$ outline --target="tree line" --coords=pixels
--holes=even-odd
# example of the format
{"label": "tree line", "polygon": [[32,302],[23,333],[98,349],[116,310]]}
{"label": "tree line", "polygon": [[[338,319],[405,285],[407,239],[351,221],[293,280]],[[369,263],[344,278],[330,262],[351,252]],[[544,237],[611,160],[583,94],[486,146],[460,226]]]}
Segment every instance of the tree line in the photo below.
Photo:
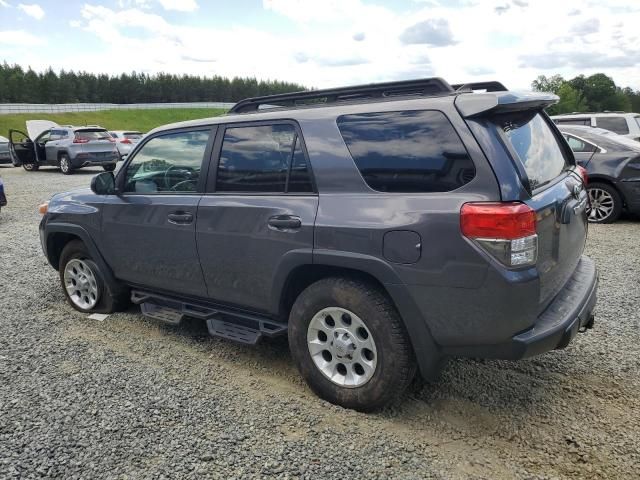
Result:
{"label": "tree line", "polygon": [[5,62],[0,65],[0,103],[148,103],[216,101],[233,102],[249,97],[304,90],[304,86],[295,83],[272,80],[258,80],[254,78],[228,78],[220,76],[204,77],[184,74],[180,75],[161,73],[152,75],[134,72],[117,75],[95,74],[81,71],[63,70],[58,73],[50,68],[43,72],[36,72],[30,68],[24,69],[18,65],[10,65]]}
{"label": "tree line", "polygon": [[550,115],[574,112],[592,112],[613,111],[640,112],[640,90],[634,90],[629,87],[622,88],[616,85],[612,78],[601,72],[587,77],[580,75],[566,81],[561,75],[554,75],[549,77],[542,75],[532,82],[533,91],[552,92],[560,97],[560,102],[546,109]]}

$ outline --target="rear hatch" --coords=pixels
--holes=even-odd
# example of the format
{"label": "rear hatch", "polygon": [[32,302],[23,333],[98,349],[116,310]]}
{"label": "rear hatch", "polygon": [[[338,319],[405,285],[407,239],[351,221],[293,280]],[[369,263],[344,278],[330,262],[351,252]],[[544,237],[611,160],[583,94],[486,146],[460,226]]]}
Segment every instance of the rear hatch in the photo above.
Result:
{"label": "rear hatch", "polygon": [[489,120],[497,127],[497,132],[510,156],[519,168],[521,180],[530,197],[519,199],[535,210],[537,215],[536,232],[538,236],[538,252],[537,265],[540,281],[540,306],[543,310],[564,285],[573,273],[583,252],[587,231],[587,194],[580,176],[575,169],[575,161],[559,133],[545,114],[535,109],[492,115]]}
{"label": "rear hatch", "polygon": [[588,196],[573,155],[558,129],[544,112],[544,108],[558,101],[558,96],[547,94],[514,92],[505,90],[488,93],[465,93],[457,96],[455,104],[483,149],[497,177],[503,202],[523,202],[535,211],[538,248],[536,263],[540,284],[539,308],[540,312],[550,303],[574,272],[584,250],[588,225],[586,211]]}
{"label": "rear hatch", "polygon": [[107,130],[98,128],[85,128],[81,129],[76,129],[74,132],[75,136],[74,143],[81,144],[81,151],[84,153],[88,153],[98,157],[103,156],[111,155],[116,151],[115,142]]}

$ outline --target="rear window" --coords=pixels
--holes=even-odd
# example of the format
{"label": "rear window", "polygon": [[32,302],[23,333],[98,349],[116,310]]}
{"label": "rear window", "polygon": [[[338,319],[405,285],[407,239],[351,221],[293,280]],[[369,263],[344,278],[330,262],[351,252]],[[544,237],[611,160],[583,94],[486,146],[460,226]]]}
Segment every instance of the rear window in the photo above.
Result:
{"label": "rear window", "polygon": [[75,138],[82,140],[93,140],[106,139],[110,138],[110,134],[105,130],[100,130],[96,129],[94,130],[79,130],[75,131]]}
{"label": "rear window", "polygon": [[526,111],[495,116],[494,121],[504,133],[507,140],[524,166],[532,189],[538,188],[548,183],[558,176],[567,168],[568,164],[558,140],[542,115],[535,111]]}
{"label": "rear window", "polygon": [[404,192],[408,193],[429,192],[441,192],[454,190],[471,181],[475,175],[475,167],[465,148],[450,122],[441,111],[405,111],[346,115],[339,117],[337,123],[342,136],[356,165],[365,181],[372,189],[383,192]]}
{"label": "rear window", "polygon": [[581,118],[559,119],[554,119],[554,122],[559,125],[578,125],[591,126],[591,122],[590,117],[583,117]]}
{"label": "rear window", "polygon": [[613,132],[619,134],[628,134],[629,130],[626,119],[623,117],[596,117],[596,121],[597,127],[605,129]]}

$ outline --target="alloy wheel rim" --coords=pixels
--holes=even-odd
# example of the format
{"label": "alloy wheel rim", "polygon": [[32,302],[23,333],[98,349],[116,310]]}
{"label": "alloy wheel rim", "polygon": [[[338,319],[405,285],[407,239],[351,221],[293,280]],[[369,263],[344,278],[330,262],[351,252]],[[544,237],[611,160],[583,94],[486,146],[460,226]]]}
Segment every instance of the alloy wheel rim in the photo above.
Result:
{"label": "alloy wheel rim", "polygon": [[588,208],[588,220],[594,222],[601,222],[610,217],[614,209],[614,200],[612,195],[604,189],[598,188],[592,188],[588,189],[590,204]]}
{"label": "alloy wheel rim", "polygon": [[375,373],[377,365],[377,351],[374,339],[364,321],[351,311],[338,307],[329,307],[321,310],[315,314],[309,325],[307,335],[307,341],[309,352],[314,363],[323,375],[333,383],[342,387],[353,388],[359,387],[367,383]]}
{"label": "alloy wheel rim", "polygon": [[60,167],[63,172],[67,172],[69,168],[68,161],[65,156],[60,160]]}
{"label": "alloy wheel rim", "polygon": [[94,273],[85,261],[78,259],[72,259],[66,264],[63,276],[65,288],[69,297],[74,304],[79,307],[86,310],[93,308],[97,303],[99,299],[99,291],[97,281]]}

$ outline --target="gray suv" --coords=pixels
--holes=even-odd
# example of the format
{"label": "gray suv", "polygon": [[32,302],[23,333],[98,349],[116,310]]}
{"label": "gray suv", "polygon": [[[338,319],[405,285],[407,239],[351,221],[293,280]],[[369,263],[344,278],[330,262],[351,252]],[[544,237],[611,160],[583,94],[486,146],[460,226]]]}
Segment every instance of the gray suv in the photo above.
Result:
{"label": "gray suv", "polygon": [[42,166],[54,166],[60,168],[61,172],[67,175],[72,174],[74,170],[89,166],[100,166],[107,171],[113,171],[116,167],[116,163],[120,158],[115,141],[106,129],[95,125],[91,126],[77,127],[68,125],[62,126],[47,120],[30,120],[26,122],[27,133],[15,130],[9,130],[10,139],[9,146],[14,165],[22,165],[25,170],[30,171],[38,170]]}
{"label": "gray suv", "polygon": [[563,138],[543,109],[558,100],[554,95],[512,93],[496,82],[452,86],[438,78],[277,95],[240,101],[226,116],[179,123],[153,130],[136,146],[117,174],[103,173],[93,178],[91,188],[53,196],[40,226],[42,247],[49,262],[58,272],[69,305],[82,312],[113,312],[136,302],[144,314],[174,325],[189,317],[205,321],[212,335],[251,344],[265,337],[287,335],[293,360],[312,389],[322,398],[342,406],[367,411],[380,408],[400,395],[417,373],[427,380],[435,377],[443,360],[450,356],[520,359],[567,346],[577,333],[593,326],[597,279],[595,263],[582,254],[587,232],[585,176]]}

